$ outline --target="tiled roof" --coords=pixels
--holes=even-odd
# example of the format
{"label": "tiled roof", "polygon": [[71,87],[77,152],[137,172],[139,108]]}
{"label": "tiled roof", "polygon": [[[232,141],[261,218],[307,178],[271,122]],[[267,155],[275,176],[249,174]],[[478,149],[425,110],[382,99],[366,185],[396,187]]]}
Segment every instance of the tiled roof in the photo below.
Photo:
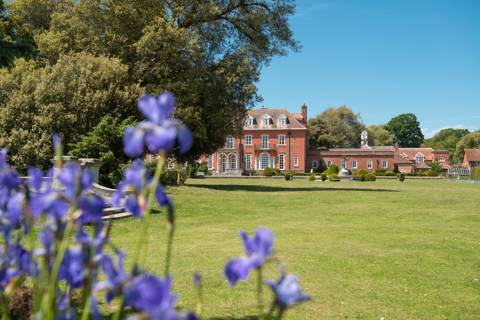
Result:
{"label": "tiled roof", "polygon": [[369,155],[373,156],[380,155],[385,155],[392,156],[394,151],[394,147],[384,146],[386,147],[359,148],[333,148],[326,151],[320,151],[321,155],[327,156],[342,155],[362,155],[366,156]]}
{"label": "tiled roof", "polygon": [[394,158],[394,163],[397,164],[413,164],[414,162],[414,160],[410,160],[406,158],[403,158],[399,153],[395,153]]}
{"label": "tiled roof", "polygon": [[417,154],[420,153],[424,155],[426,161],[431,161],[434,159],[433,154],[433,149],[431,148],[398,148],[398,152],[401,156],[403,153],[407,155],[409,160],[415,160]]}
{"label": "tiled roof", "polygon": [[[302,120],[301,113],[291,113],[285,109],[279,109],[261,108],[259,109],[254,109],[247,111],[248,115],[253,117],[255,119],[255,123],[251,126],[245,126],[243,130],[260,129],[306,129],[306,125],[300,122]],[[272,121],[270,125],[266,126],[263,125],[263,119],[266,114],[271,117]],[[287,116],[288,120],[286,125],[279,125],[279,118],[282,116]]]}
{"label": "tiled roof", "polygon": [[480,161],[480,149],[465,149],[464,148],[465,156],[468,160],[469,161]]}
{"label": "tiled roof", "polygon": [[429,169],[431,168],[427,163],[423,162],[421,163],[415,163],[415,168],[418,169]]}

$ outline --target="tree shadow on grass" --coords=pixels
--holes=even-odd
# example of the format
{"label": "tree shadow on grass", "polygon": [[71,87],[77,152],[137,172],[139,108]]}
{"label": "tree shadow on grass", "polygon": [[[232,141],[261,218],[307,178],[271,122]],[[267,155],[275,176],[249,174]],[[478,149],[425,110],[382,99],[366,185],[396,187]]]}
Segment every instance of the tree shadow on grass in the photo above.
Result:
{"label": "tree shadow on grass", "polygon": [[[216,317],[206,318],[209,320],[257,320],[259,319],[258,316],[254,315],[249,315],[251,316],[234,316],[220,317]],[[267,320],[271,320],[276,319],[275,317],[271,316],[265,316],[261,319]]]}
{"label": "tree shadow on grass", "polygon": [[387,189],[371,188],[364,188],[342,187],[284,187],[276,186],[254,185],[248,185],[234,184],[230,185],[222,184],[186,184],[185,186],[196,188],[202,188],[214,190],[225,191],[237,191],[260,192],[312,192],[319,191],[317,192],[330,191],[348,191],[371,192],[398,192],[398,190]]}

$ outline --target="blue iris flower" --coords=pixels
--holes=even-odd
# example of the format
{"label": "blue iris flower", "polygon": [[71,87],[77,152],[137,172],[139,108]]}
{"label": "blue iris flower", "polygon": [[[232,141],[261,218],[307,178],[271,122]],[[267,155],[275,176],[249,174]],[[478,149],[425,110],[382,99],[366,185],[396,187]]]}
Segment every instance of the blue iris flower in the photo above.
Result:
{"label": "blue iris flower", "polygon": [[124,145],[124,152],[131,157],[137,157],[143,155],[145,144],[150,153],[155,153],[162,151],[170,151],[177,143],[180,148],[179,150],[180,154],[186,153],[191,147],[193,140],[191,132],[176,119],[170,119],[175,109],[176,103],[175,96],[171,93],[167,91],[156,97],[149,95],[145,95],[140,98],[138,102],[138,110],[146,117],[146,121],[142,121],[137,127],[130,126],[125,131],[123,139]]}
{"label": "blue iris flower", "polygon": [[249,274],[252,269],[261,267],[266,260],[272,255],[274,237],[272,232],[266,228],[258,228],[254,236],[250,238],[247,233],[243,231],[240,232],[244,245],[246,256],[231,260],[225,265],[224,273],[231,286],[235,286],[239,280],[246,280]]}
{"label": "blue iris flower", "polygon": [[275,296],[275,300],[274,304],[278,306],[282,309],[285,309],[294,305],[300,303],[310,300],[309,296],[302,292],[298,277],[292,274],[286,275],[282,274],[279,280],[275,281],[270,280],[268,283],[272,290]]}
{"label": "blue iris flower", "polygon": [[[122,198],[125,197],[125,207],[127,211],[131,213],[136,217],[142,217],[144,211],[147,207],[147,202],[144,195],[144,191],[153,183],[151,175],[142,160],[136,159],[130,167],[126,169],[124,179],[118,184],[117,189],[112,198],[112,202],[113,206],[120,207]],[[158,203],[162,206],[172,206],[172,201],[166,194],[161,184],[158,184],[155,194]]]}
{"label": "blue iris flower", "polygon": [[116,268],[112,259],[109,255],[103,255],[100,264],[104,273],[106,277],[105,281],[98,282],[95,286],[95,291],[107,290],[106,297],[106,301],[109,303],[120,293],[123,286],[129,278],[127,274],[124,270],[124,255],[123,251],[117,251],[117,266]]}

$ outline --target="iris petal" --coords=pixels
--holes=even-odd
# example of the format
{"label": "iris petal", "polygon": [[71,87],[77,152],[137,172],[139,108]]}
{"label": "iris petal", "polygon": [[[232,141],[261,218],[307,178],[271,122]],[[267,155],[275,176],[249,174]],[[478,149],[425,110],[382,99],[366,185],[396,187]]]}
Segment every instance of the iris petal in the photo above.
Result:
{"label": "iris petal", "polygon": [[145,134],[143,130],[137,129],[133,127],[128,127],[125,131],[123,139],[124,147],[124,151],[128,156],[133,157],[137,157],[142,155],[144,149],[143,147],[144,143],[143,139]]}
{"label": "iris petal", "polygon": [[165,128],[165,127],[156,126],[147,132],[145,141],[150,152],[154,153],[162,150],[169,150],[173,147],[175,143],[176,135],[177,131],[175,127],[169,127]]}

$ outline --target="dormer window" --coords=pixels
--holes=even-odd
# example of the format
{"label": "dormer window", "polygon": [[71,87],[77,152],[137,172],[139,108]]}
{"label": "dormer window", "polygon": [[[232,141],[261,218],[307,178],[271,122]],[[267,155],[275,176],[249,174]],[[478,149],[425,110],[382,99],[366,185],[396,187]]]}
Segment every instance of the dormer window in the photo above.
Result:
{"label": "dormer window", "polygon": [[280,126],[286,126],[288,122],[288,117],[284,115],[281,115],[278,120],[279,127]]}
{"label": "dormer window", "polygon": [[249,115],[248,115],[245,121],[245,125],[248,127],[252,127],[255,123],[255,118]]}
{"label": "dormer window", "polygon": [[416,162],[419,163],[423,163],[425,162],[425,158],[423,154],[422,153],[418,153],[416,156]]}
{"label": "dormer window", "polygon": [[268,126],[273,124],[273,121],[271,117],[269,117],[271,116],[267,114],[263,116],[263,124],[264,126]]}

